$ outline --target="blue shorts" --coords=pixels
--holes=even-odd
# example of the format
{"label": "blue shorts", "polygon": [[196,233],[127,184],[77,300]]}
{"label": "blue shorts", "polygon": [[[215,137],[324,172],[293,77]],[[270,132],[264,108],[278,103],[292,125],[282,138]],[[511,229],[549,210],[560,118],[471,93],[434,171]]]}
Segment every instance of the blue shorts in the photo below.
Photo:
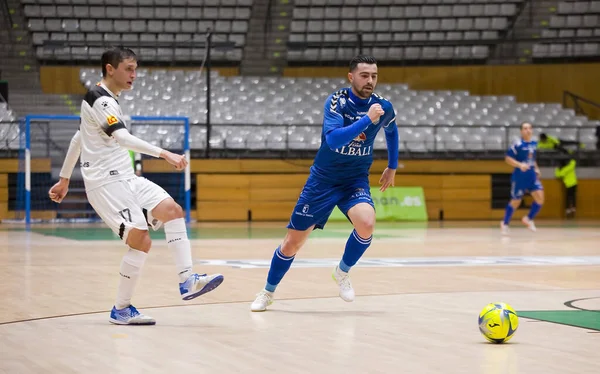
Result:
{"label": "blue shorts", "polygon": [[521,178],[513,176],[511,180],[511,199],[516,200],[522,199],[525,194],[544,189],[540,181],[537,177],[533,178]]}
{"label": "blue shorts", "polygon": [[309,229],[314,224],[316,229],[323,229],[328,219],[337,204],[341,212],[347,216],[347,212],[354,206],[360,203],[367,203],[374,207],[370,192],[370,187],[368,179],[354,181],[339,185],[320,181],[310,175],[303,189],[296,205],[291,215],[290,221],[287,228],[302,231]]}

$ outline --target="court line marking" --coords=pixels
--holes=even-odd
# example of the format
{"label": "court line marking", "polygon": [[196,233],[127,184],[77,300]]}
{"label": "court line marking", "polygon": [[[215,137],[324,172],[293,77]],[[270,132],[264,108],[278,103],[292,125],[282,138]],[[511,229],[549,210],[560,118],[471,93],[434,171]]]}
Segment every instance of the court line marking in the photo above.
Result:
{"label": "court line marking", "polygon": [[[100,311],[95,311],[39,317],[13,321],[0,322],[0,327],[8,325],[23,323],[40,321],[63,318],[91,315],[95,314],[110,313],[110,310],[104,310]],[[138,309],[161,309],[185,307],[198,307],[206,305],[250,304],[253,300],[238,300],[236,301],[220,301],[191,304],[176,305],[142,306]],[[481,293],[484,291],[432,291],[430,292],[409,292],[395,293],[373,294],[365,295],[357,294],[356,297],[372,297],[391,296],[414,295],[457,294]],[[521,290],[503,290],[502,292],[520,293],[529,292],[573,292],[594,291],[597,289],[575,289],[553,290]],[[340,296],[334,296],[299,297],[285,298],[278,298],[277,301],[321,300],[322,299],[338,299]],[[254,313],[249,310],[248,313]]]}
{"label": "court line marking", "polygon": [[569,308],[575,309],[583,311],[600,312],[600,310],[592,310],[586,309],[579,307],[575,306],[574,303],[580,301],[590,300],[595,299],[600,299],[600,297],[588,297],[590,298],[585,298],[575,299],[564,302],[564,305]]}
{"label": "court line marking", "polygon": [[[363,258],[356,264],[356,268],[387,268],[442,267],[514,266],[600,266],[600,256],[441,256],[433,257],[395,257]],[[270,267],[271,259],[195,259],[194,264],[206,266],[223,266],[238,269],[264,269]],[[294,261],[292,268],[321,268],[334,267],[340,260],[335,258],[301,258]]]}

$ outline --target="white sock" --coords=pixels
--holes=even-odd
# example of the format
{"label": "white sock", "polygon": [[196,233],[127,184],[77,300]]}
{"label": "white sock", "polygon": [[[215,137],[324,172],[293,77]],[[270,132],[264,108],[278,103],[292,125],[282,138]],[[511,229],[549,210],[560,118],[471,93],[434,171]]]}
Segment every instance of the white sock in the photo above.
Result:
{"label": "white sock", "polygon": [[187,232],[184,218],[180,218],[169,221],[164,224],[164,228],[168,247],[172,251],[181,283],[185,282],[192,274],[192,261],[191,246],[187,236]]}
{"label": "white sock", "polygon": [[120,272],[120,281],[118,287],[115,305],[116,309],[122,309],[131,305],[131,299],[142,268],[147,257],[147,253],[130,248],[128,252],[124,256],[121,263]]}

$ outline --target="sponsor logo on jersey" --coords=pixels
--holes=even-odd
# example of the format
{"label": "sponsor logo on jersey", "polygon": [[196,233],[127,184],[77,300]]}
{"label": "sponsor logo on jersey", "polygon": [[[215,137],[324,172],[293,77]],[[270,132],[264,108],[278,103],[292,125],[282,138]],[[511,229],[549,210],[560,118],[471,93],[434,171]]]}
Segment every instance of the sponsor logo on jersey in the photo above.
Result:
{"label": "sponsor logo on jersey", "polygon": [[113,125],[119,122],[116,116],[112,115],[107,117],[107,122],[109,126]]}
{"label": "sponsor logo on jersey", "polygon": [[362,142],[366,141],[367,137],[365,133],[363,132],[361,132],[355,139],[354,137],[354,141],[361,142]]}

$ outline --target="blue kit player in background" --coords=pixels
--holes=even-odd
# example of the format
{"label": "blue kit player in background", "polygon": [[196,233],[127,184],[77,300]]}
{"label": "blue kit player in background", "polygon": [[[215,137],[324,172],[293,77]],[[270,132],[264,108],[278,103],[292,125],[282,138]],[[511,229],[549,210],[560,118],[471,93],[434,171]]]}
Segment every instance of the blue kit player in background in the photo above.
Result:
{"label": "blue kit player in background", "polygon": [[321,145],[310,170],[310,174],[293,211],[288,226],[288,233],[273,255],[265,287],[257,296],[250,309],[255,312],[264,311],[273,301],[274,291],[290,267],[297,253],[314,229],[323,229],[336,204],[355,227],[346,244],[344,253],[339,265],[335,267],[332,276],[339,288],[339,297],[348,302],[353,301],[355,296],[348,273],[370,246],[375,222],[375,209],[370,193],[369,170],[373,161],[373,146],[376,134],[384,128],[388,150],[388,166],[382,174],[380,181],[382,191],[393,185],[398,162],[398,134],[393,106],[389,101],[374,93],[378,76],[377,62],[372,56],[358,55],[351,61],[348,76],[351,87],[342,89],[330,95],[325,102]]}
{"label": "blue kit player in background", "polygon": [[515,167],[511,179],[511,200],[507,206],[504,219],[501,223],[502,234],[508,235],[508,226],[515,209],[520,206],[524,194],[531,193],[534,200],[530,210],[529,214],[522,218],[522,222],[532,231],[537,231],[533,220],[540,210],[544,202],[544,194],[543,187],[539,179],[540,171],[536,161],[537,146],[537,142],[532,140],[532,125],[526,122],[521,125],[521,139],[513,144],[508,150],[505,157],[505,161],[511,166]]}

